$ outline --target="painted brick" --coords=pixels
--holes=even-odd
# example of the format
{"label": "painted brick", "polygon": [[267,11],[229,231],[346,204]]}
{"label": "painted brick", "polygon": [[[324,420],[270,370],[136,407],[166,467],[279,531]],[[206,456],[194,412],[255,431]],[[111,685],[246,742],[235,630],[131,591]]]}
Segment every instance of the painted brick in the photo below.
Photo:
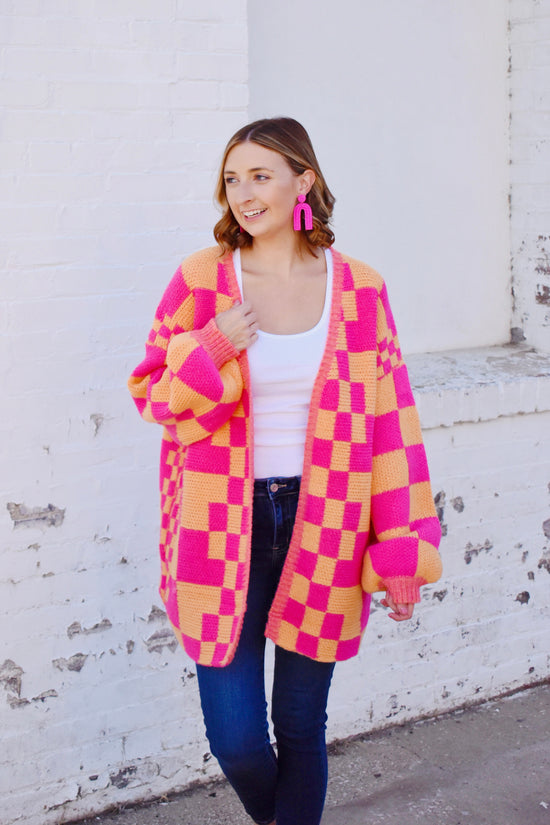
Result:
{"label": "painted brick", "polygon": [[[103,15],[96,17],[91,13],[91,6],[86,13],[81,12],[79,16],[64,15],[43,17],[41,21],[43,28],[42,36],[46,39],[39,42],[69,49],[80,48],[86,49],[93,45],[102,48],[109,46],[119,48],[130,43],[130,22],[133,17],[129,14],[126,18],[114,19],[109,19]],[[117,4],[111,4],[110,8],[114,8]]]}
{"label": "painted brick", "polygon": [[19,171],[25,168],[26,162],[27,149],[26,144],[22,141],[14,142],[16,141],[8,142],[4,140],[0,142],[0,150],[2,158],[2,170],[4,174],[13,171]]}
{"label": "painted brick", "polygon": [[145,21],[134,21],[130,24],[131,38],[134,45],[147,50],[169,49],[177,56],[179,51],[190,52],[205,51],[208,47],[210,27],[214,24],[205,24],[187,20],[165,21],[154,19]]}
{"label": "painted brick", "polygon": [[138,106],[140,90],[138,84],[129,82],[124,83],[111,80],[102,82],[90,80],[74,82],[68,80],[56,84],[53,101],[55,108],[78,110],[100,109],[104,110],[117,109],[134,109]]}
{"label": "painted brick", "polygon": [[543,297],[550,289],[550,278],[543,241],[548,223],[548,203],[549,165],[547,145],[550,134],[550,100],[547,80],[550,63],[550,5],[548,0],[540,3],[527,3],[523,0],[512,0],[511,7],[512,116],[511,127],[511,157],[512,161],[511,200],[513,207],[511,227],[515,305],[512,326],[519,330],[534,345],[546,351],[550,350],[550,307]]}
{"label": "painted brick", "polygon": [[[158,602],[156,471],[159,433],[144,428],[127,400],[126,375],[140,357],[154,307],[179,260],[212,238],[212,181],[223,143],[246,114],[244,101],[238,111],[223,112],[221,83],[243,83],[247,70],[243,1],[202,7],[206,23],[188,19],[175,3],[117,3],[91,14],[88,4],[55,0],[47,6],[21,1],[4,20],[0,83],[5,107],[1,219],[10,244],[5,254],[0,321],[10,340],[0,370],[7,396],[0,428],[7,435],[0,463],[0,528],[3,532],[2,603],[13,621],[12,633],[0,638],[0,666],[9,659],[22,669],[20,691],[0,690],[0,718],[5,742],[17,743],[17,759],[0,759],[9,786],[2,793],[4,816],[39,824],[90,814],[114,804],[166,792],[216,772],[213,761],[204,768],[205,747],[195,680],[182,674],[186,661],[151,605]],[[50,502],[66,511],[61,527],[14,527],[6,505],[13,501],[43,510]],[[185,677],[188,696],[182,718],[186,741],[152,721],[169,718]],[[219,28],[232,28],[225,41],[228,53],[206,53]],[[174,112],[190,117],[191,130],[178,130]],[[182,53],[185,48],[205,52],[195,59]],[[237,48],[234,31],[242,32]]]}
{"label": "painted brick", "polygon": [[178,55],[172,51],[153,51],[149,50],[135,51],[127,49],[115,50],[98,50],[92,52],[92,71],[94,79],[111,81],[115,77],[119,82],[124,81],[133,83],[148,82],[154,77],[164,81],[175,81],[179,75],[177,69]]}
{"label": "painted brick", "polygon": [[106,4],[102,5],[99,11],[99,19],[102,21],[112,19],[124,19],[151,20],[165,19],[170,21],[174,19],[176,12],[176,0],[164,0],[159,10],[156,0],[123,0],[118,0],[117,4]]}
{"label": "painted brick", "polygon": [[216,109],[220,104],[220,97],[219,92],[220,84],[217,82],[204,80],[206,81],[181,81],[170,87],[170,100],[173,107],[187,111],[207,109]]}
{"label": "painted brick", "polygon": [[[216,55],[216,60],[212,60],[212,55],[208,53],[202,67],[202,79],[209,79],[214,71],[216,79],[225,78],[230,78],[235,82],[239,82],[246,83],[248,78],[248,63],[241,52],[235,53],[227,53]],[[191,65],[192,61],[188,61],[188,56],[182,55],[183,65],[182,67],[184,76],[189,75],[191,79],[199,79],[197,69],[193,69]],[[199,58],[199,55],[193,55],[193,58]]]}
{"label": "painted brick", "polygon": [[88,49],[79,50],[75,49],[41,49],[38,54],[35,48],[15,46],[9,46],[4,51],[2,67],[6,77],[16,79],[29,78],[36,79],[37,75],[47,77],[49,81],[66,78],[69,74],[74,80],[78,77],[89,77],[92,70],[92,51]]}
{"label": "painted brick", "polygon": [[221,83],[221,106],[225,109],[236,109],[240,111],[248,102],[248,89],[246,85],[242,83]]}
{"label": "painted brick", "polygon": [[237,23],[233,25],[221,27],[213,27],[209,33],[209,48],[215,51],[228,52],[242,52],[246,47],[247,29],[245,25]]}
{"label": "painted brick", "polygon": [[0,80],[0,95],[4,107],[27,108],[41,107],[47,104],[49,95],[49,84],[44,80],[35,78],[32,84],[21,80]]}
{"label": "painted brick", "polygon": [[[209,20],[217,21],[226,19],[227,9],[226,3],[222,0],[205,0],[199,4],[188,3],[188,0],[177,0],[177,15],[186,19]],[[234,15],[234,19],[244,19],[246,12],[246,2],[243,0],[236,0],[232,4],[232,11]]]}
{"label": "painted brick", "polygon": [[60,140],[67,141],[80,139],[85,135],[91,134],[94,123],[93,115],[89,113],[55,112],[47,110],[30,111],[18,109],[6,110],[3,119],[3,138],[8,141],[29,140],[29,136],[33,134],[35,141],[38,137],[42,140]]}
{"label": "painted brick", "polygon": [[513,33],[513,38],[512,42],[527,43],[547,42],[550,37],[550,16],[542,17],[536,17],[533,13],[533,8],[526,11],[515,14],[515,5],[518,0],[512,0],[512,12],[511,21]]}

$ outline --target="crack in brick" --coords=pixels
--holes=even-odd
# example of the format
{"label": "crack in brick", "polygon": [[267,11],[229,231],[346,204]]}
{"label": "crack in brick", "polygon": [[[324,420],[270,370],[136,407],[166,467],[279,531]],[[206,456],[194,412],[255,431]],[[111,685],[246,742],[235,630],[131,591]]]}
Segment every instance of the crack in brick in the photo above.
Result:
{"label": "crack in brick", "polygon": [[126,788],[130,781],[131,777],[137,773],[137,767],[133,765],[121,769],[118,773],[114,774],[110,774],[110,780],[111,784],[120,789]]}
{"label": "crack in brick", "polygon": [[163,621],[167,619],[166,614],[164,610],[155,605],[153,605],[147,619],[148,623],[158,620],[162,620]]}
{"label": "crack in brick", "polygon": [[67,659],[62,657],[53,660],[52,662],[53,666],[62,671],[66,669],[67,670],[75,672],[80,672],[82,669],[88,656],[82,653],[78,653]]}
{"label": "crack in brick", "polygon": [[55,689],[51,689],[41,693],[37,696],[32,698],[32,702],[44,702],[48,698],[58,698],[58,693]]}
{"label": "crack in brick", "polygon": [[177,641],[171,629],[169,627],[161,630],[155,631],[149,638],[145,640],[145,643],[149,652],[160,652],[164,646],[174,652],[177,647]]}
{"label": "crack in brick", "polygon": [[73,622],[67,629],[67,636],[71,639],[75,636],[80,634],[84,635],[88,635],[101,632],[112,628],[112,622],[108,619],[104,619],[89,628],[83,628],[78,621]]}
{"label": "crack in brick", "polygon": [[100,413],[95,413],[90,415],[90,419],[93,423],[94,427],[94,438],[98,433],[105,420],[105,416]]}
{"label": "crack in brick", "polygon": [[11,659],[5,660],[0,668],[0,684],[2,684],[5,690],[13,692],[19,697],[21,696],[22,677],[24,670]]}
{"label": "crack in brick", "polygon": [[447,524],[443,523],[446,499],[446,495],[444,491],[439,491],[434,498],[434,502],[436,509],[437,516],[441,526],[442,536],[447,536]]}
{"label": "crack in brick", "polygon": [[466,564],[470,564],[473,558],[478,556],[482,552],[488,552],[493,548],[493,544],[487,539],[484,543],[476,546],[473,546],[470,542],[466,546],[464,557]]}
{"label": "crack in brick", "polygon": [[6,505],[15,528],[27,527],[44,526],[49,527],[53,526],[58,527],[64,522],[65,510],[49,503],[45,508],[37,507],[30,509],[23,504],[19,504],[9,501]]}

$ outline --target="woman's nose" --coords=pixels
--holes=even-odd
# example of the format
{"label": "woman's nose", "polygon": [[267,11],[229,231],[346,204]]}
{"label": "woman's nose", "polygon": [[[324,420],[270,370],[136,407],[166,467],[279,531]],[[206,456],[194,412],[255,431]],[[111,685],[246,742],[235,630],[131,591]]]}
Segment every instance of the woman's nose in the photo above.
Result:
{"label": "woman's nose", "polygon": [[238,194],[238,203],[245,203],[249,202],[252,198],[252,191],[250,186],[247,182],[243,182],[239,185]]}

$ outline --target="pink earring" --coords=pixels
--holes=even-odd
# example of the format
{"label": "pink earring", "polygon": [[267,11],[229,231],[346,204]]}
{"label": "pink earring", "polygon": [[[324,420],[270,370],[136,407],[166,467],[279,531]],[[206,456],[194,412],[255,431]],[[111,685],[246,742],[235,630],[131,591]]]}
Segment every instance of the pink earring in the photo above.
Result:
{"label": "pink earring", "polygon": [[293,224],[294,230],[299,231],[301,228],[301,216],[303,211],[304,217],[305,229],[310,231],[313,227],[313,220],[311,207],[305,202],[306,197],[303,193],[298,196],[298,202],[295,207],[293,213]]}

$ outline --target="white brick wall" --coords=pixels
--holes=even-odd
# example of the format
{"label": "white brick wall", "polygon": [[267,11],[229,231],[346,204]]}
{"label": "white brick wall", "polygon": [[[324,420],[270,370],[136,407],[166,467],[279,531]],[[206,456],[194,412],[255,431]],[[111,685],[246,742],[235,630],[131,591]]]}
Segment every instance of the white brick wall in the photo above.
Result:
{"label": "white brick wall", "polygon": [[[329,733],[337,737],[444,711],[548,678],[550,674],[550,610],[547,599],[550,563],[550,356],[531,354],[522,376],[518,369],[518,356],[507,347],[479,351],[410,357],[409,365],[423,424],[432,482],[444,534],[441,547],[444,569],[442,580],[424,589],[411,625],[394,627],[376,604],[358,660],[337,666],[329,716]],[[515,387],[515,406],[502,407],[499,393]],[[470,396],[483,394],[473,405]],[[492,387],[496,394],[482,393]]]}
{"label": "white brick wall", "polygon": [[[81,0],[13,0],[2,5],[0,20],[0,95],[3,106],[0,151],[0,279],[0,381],[3,388],[0,463],[0,728],[0,797],[5,825],[49,825],[178,789],[217,772],[202,731],[194,666],[175,644],[157,598],[157,457],[160,432],[140,421],[125,390],[126,376],[139,359],[157,299],[182,256],[211,242],[213,179],[224,141],[247,117],[247,24],[245,0],[114,0],[90,4]],[[550,673],[547,592],[550,566],[549,388],[548,361],[526,349],[444,354],[436,360],[411,359],[436,493],[447,533],[443,541],[444,579],[426,590],[412,625],[395,627],[376,604],[360,657],[337,668],[330,704],[329,737],[335,738],[450,708],[546,677]],[[538,182],[548,130],[538,70],[547,66],[547,0],[512,0],[514,119],[524,130],[511,135],[519,161],[511,210],[517,250],[526,239],[514,271],[522,324],[530,342],[544,343],[545,307],[535,301],[532,287],[546,207]]]}
{"label": "white brick wall", "polygon": [[[128,373],[139,359],[158,297],[180,260],[193,249],[211,243],[213,179],[225,140],[247,117],[247,27],[244,0],[188,2],[140,0],[90,3],[59,0],[36,2],[3,2],[0,23],[0,96],[3,109],[0,151],[1,289],[0,318],[3,334],[0,371],[3,394],[0,463],[1,604],[0,661],[0,793],[3,822],[50,823],[180,787],[212,770],[212,762],[202,762],[206,749],[190,662],[175,648],[162,613],[157,614],[157,457],[160,432],[141,423],[124,387]],[[15,527],[7,503],[22,505],[13,515],[38,510],[38,520]],[[49,503],[59,510],[60,526],[45,526]]]}
{"label": "white brick wall", "polygon": [[511,130],[511,222],[514,306],[513,326],[518,340],[523,337],[530,343],[546,351],[550,350],[550,89],[548,81],[550,68],[550,0],[510,0],[511,14],[511,87],[512,107]]}

